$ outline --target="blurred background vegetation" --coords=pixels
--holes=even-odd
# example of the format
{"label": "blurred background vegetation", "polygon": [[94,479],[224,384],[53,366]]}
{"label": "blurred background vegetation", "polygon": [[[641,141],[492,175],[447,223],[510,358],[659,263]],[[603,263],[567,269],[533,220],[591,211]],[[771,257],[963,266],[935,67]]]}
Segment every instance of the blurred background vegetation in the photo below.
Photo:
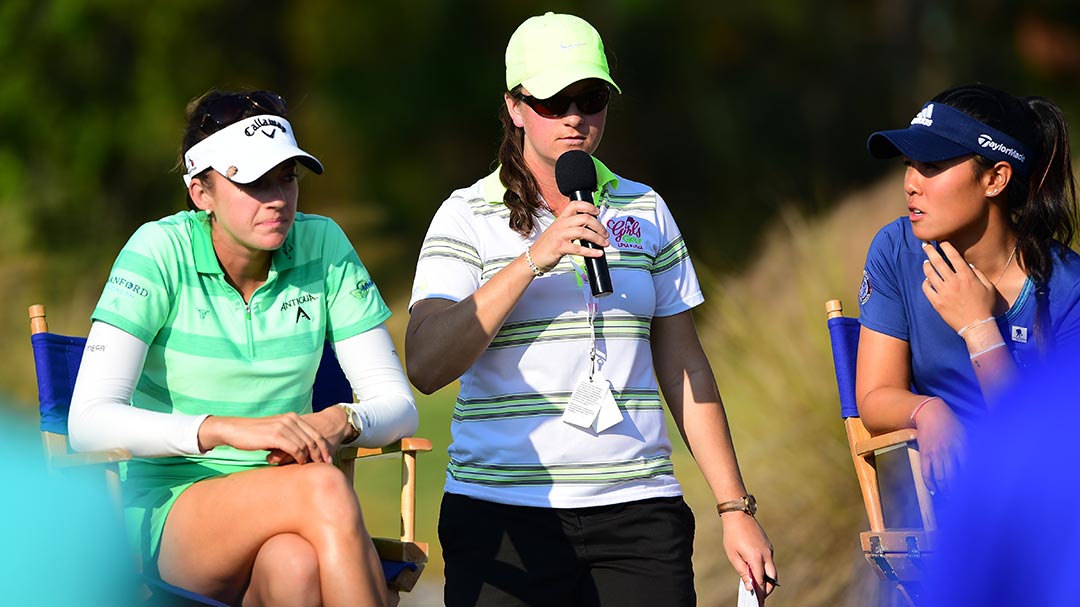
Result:
{"label": "blurred background vegetation", "polygon": [[[503,50],[511,32],[526,17],[549,10],[579,14],[601,31],[622,96],[612,104],[604,143],[596,154],[618,172],[656,187],[669,202],[693,253],[708,295],[696,316],[728,405],[744,475],[763,506],[760,518],[774,541],[783,582],[771,605],[853,605],[892,604],[858,554],[857,531],[866,525],[836,409],[822,303],[831,296],[853,298],[866,246],[876,228],[904,211],[897,165],[867,159],[863,141],[872,130],[903,127],[927,97],[952,84],[981,80],[1019,94],[1047,95],[1062,105],[1075,127],[1080,119],[1080,4],[1063,0],[911,0],[714,2],[709,0],[485,1],[302,1],[145,3],[132,0],[4,0],[0,7],[0,205],[8,231],[0,241],[0,343],[12,356],[0,370],[0,389],[30,418],[35,397],[25,318],[27,304],[48,302],[55,330],[81,334],[117,251],[137,225],[184,208],[184,192],[175,166],[186,101],[212,88],[268,88],[285,96],[302,145],[325,162],[327,174],[302,182],[301,209],[332,216],[342,224],[396,312],[391,326],[400,345],[412,272],[429,217],[451,190],[471,183],[492,168],[500,130],[496,117],[503,87]],[[402,604],[437,604],[441,571],[434,531],[454,388],[422,399],[422,431],[437,448],[422,464],[421,532],[435,547],[425,590]],[[699,520],[696,562],[701,605],[730,604],[737,583],[725,560],[708,490],[683,449],[676,462]],[[390,498],[369,507],[386,514],[393,534]]]}

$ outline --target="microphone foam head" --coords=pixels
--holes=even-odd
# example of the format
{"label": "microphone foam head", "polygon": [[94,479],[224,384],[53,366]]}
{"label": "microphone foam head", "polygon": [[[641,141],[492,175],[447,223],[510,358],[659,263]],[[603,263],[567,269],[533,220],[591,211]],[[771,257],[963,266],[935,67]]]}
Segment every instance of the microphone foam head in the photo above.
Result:
{"label": "microphone foam head", "polygon": [[586,152],[579,150],[572,150],[564,153],[557,159],[555,167],[555,175],[558,188],[563,195],[569,196],[575,191],[591,192],[595,191],[597,184],[597,178],[595,166],[592,157]]}

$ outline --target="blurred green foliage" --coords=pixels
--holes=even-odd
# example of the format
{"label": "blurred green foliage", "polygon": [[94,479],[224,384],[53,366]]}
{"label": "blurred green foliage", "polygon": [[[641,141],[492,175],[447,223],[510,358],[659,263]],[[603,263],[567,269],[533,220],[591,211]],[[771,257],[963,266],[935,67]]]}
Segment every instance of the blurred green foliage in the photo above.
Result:
{"label": "blurred green foliage", "polygon": [[288,98],[302,144],[325,161],[327,175],[304,181],[303,205],[316,213],[359,206],[371,209],[362,225],[346,226],[353,238],[391,247],[399,254],[381,257],[356,244],[387,288],[406,287],[420,238],[435,207],[453,189],[470,183],[492,166],[500,130],[495,116],[503,86],[502,52],[512,30],[527,16],[550,10],[579,13],[601,30],[623,95],[612,108],[600,156],[619,172],[654,185],[669,199],[699,260],[725,271],[741,265],[777,209],[793,204],[816,212],[887,168],[866,158],[863,142],[871,130],[904,125],[925,98],[953,83],[980,79],[1013,91],[1047,94],[1072,111],[1077,105],[1079,6],[1071,2],[881,0],[808,3],[790,0],[733,3],[643,0],[516,2],[422,0],[357,2],[305,1],[144,3],[130,0],[6,0],[0,7],[0,204],[10,229],[0,244],[0,255],[37,250],[71,259],[109,257],[137,225],[183,207],[184,193],[174,167],[186,102],[210,88],[271,88]]}

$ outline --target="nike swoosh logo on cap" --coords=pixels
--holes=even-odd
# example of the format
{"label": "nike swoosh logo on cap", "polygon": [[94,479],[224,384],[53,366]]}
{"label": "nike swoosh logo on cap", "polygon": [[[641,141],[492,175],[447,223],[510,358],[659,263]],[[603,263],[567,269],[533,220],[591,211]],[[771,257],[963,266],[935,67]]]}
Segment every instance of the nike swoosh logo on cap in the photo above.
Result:
{"label": "nike swoosh logo on cap", "polygon": [[585,46],[588,42],[579,42],[575,43],[569,44],[564,43],[560,43],[560,48],[564,49],[568,49],[576,47]]}

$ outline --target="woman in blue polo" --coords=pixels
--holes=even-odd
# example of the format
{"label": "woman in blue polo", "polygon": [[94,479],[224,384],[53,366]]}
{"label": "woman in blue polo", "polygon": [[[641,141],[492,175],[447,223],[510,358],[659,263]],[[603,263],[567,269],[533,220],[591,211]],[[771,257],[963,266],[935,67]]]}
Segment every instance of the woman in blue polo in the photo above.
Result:
{"label": "woman in blue polo", "polygon": [[[131,536],[142,552],[144,573],[231,604],[326,605],[384,605],[387,600],[386,586],[351,483],[331,463],[331,455],[342,443],[378,447],[415,432],[417,417],[414,401],[384,323],[390,313],[345,234],[331,219],[297,212],[299,164],[321,174],[322,163],[298,147],[282,98],[270,92],[225,93],[213,91],[190,104],[181,160],[191,209],[141,226],[120,252],[96,308],[70,411],[70,440],[77,450],[125,447],[136,457],[122,469],[124,508]],[[332,341],[339,361],[360,401],[312,412],[312,386],[326,339]]]}
{"label": "woman in blue polo", "polygon": [[1080,257],[1068,247],[1076,230],[1077,210],[1066,123],[1059,107],[1041,96],[1020,98],[978,83],[946,90],[922,107],[908,128],[874,133],[867,142],[870,153],[879,158],[904,156],[906,168],[904,184],[908,214],[881,229],[869,248],[860,291],[861,330],[857,374],[857,402],[864,423],[874,434],[909,427],[918,428],[923,475],[931,491],[946,490],[963,457],[965,427],[985,412],[999,388],[1055,347],[1080,341]]}

